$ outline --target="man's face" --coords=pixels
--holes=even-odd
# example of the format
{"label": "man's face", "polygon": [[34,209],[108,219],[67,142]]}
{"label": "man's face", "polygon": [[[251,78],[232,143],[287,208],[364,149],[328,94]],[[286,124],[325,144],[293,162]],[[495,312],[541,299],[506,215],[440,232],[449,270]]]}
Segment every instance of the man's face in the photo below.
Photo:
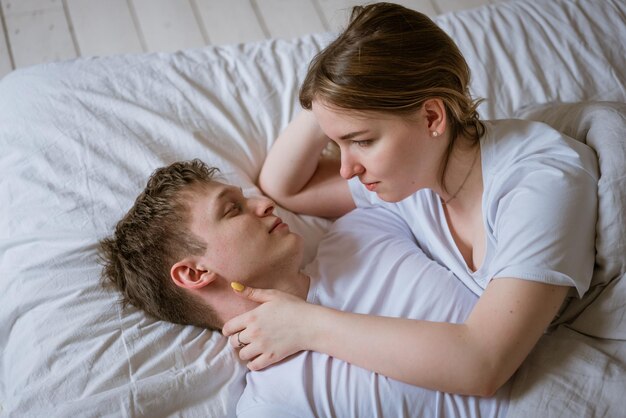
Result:
{"label": "man's face", "polygon": [[207,244],[207,249],[202,258],[211,270],[229,281],[236,281],[259,287],[270,287],[277,275],[293,273],[298,270],[303,255],[303,242],[300,236],[290,231],[288,226],[273,214],[274,202],[264,197],[247,198],[243,196],[241,189],[214,181],[192,194],[189,203],[191,214],[190,231]]}

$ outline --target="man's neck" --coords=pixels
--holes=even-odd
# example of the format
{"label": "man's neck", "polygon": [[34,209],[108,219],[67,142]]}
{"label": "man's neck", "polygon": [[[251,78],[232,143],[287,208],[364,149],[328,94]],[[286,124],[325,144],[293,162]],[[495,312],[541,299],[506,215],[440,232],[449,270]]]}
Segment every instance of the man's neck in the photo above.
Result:
{"label": "man's neck", "polygon": [[274,285],[274,289],[280,290],[291,294],[304,300],[306,300],[308,295],[310,284],[310,277],[305,274],[301,271],[298,271],[296,274],[290,277],[286,277]]}
{"label": "man's neck", "polygon": [[[223,292],[203,296],[209,306],[213,306],[218,311],[222,321],[225,322],[243,313],[253,309],[258,306],[258,303],[235,295],[228,283],[224,288]],[[278,276],[280,280],[274,280],[272,284],[266,285],[261,281],[250,285],[254,287],[280,290],[293,295],[306,301],[308,295],[310,284],[310,277],[299,271],[290,275]]]}

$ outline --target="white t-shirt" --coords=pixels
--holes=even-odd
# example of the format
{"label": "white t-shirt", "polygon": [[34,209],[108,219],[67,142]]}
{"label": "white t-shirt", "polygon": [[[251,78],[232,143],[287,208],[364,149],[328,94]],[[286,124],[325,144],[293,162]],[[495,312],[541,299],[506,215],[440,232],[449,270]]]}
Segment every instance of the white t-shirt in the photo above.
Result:
{"label": "white t-shirt", "polygon": [[357,208],[381,205],[400,215],[409,225],[421,248],[431,257],[450,269],[473,292],[480,296],[491,279],[499,277],[510,277],[575,287],[580,298],[589,289],[595,257],[595,227],[597,215],[597,185],[598,177],[597,158],[594,152],[584,144],[568,137],[542,123],[517,120],[485,121],[486,131],[480,142],[481,148],[483,183],[482,211],[486,235],[486,251],[483,263],[475,273],[469,269],[451,235],[440,198],[431,189],[423,189],[397,203],[384,202],[364,187],[356,177],[348,181]]}
{"label": "white t-shirt", "polygon": [[[458,323],[466,320],[477,299],[452,273],[424,255],[417,245],[406,224],[396,215],[383,208],[357,209],[336,221],[319,245],[317,258],[304,270],[312,279],[307,301],[346,311],[369,314]],[[501,417],[505,415],[508,403],[509,385],[502,387],[493,399],[455,395],[428,390],[396,381],[320,353],[302,352],[268,369],[247,373],[247,385],[237,407],[238,417],[299,417]]]}

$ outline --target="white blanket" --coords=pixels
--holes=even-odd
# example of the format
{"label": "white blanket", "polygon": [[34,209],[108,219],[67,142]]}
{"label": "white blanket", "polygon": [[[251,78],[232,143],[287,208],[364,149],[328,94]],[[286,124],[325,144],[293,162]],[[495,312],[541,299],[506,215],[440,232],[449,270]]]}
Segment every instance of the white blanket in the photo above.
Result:
{"label": "white blanket", "polygon": [[[133,308],[122,309],[116,304],[117,294],[100,289],[96,244],[126,212],[154,169],[174,161],[198,157],[221,168],[227,178],[251,193],[262,162],[274,139],[298,110],[296,94],[309,60],[333,35],[318,34],[287,41],[271,41],[228,47],[210,47],[167,54],[128,55],[55,63],[19,70],[1,79],[0,90],[0,410],[9,416],[231,416],[242,388],[244,368],[219,334],[155,321]],[[437,22],[457,40],[473,71],[472,91],[488,100],[479,109],[485,118],[510,117],[521,106],[559,101],[606,100],[626,102],[626,55],[624,51],[626,5],[624,0],[542,0],[499,4],[438,17]],[[327,221],[293,215],[282,211],[281,216],[308,239],[307,260],[314,255],[316,243],[328,225]],[[588,321],[583,313],[575,323],[582,332],[598,329],[595,313]]]}

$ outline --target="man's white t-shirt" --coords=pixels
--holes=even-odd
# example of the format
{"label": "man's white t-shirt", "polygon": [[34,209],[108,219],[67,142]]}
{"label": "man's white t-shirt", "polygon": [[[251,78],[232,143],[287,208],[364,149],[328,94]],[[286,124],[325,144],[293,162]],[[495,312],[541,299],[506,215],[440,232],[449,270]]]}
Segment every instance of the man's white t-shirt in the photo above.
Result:
{"label": "man's white t-shirt", "polygon": [[[426,256],[418,247],[407,225],[398,216],[384,208],[357,209],[336,221],[320,243],[316,259],[304,270],[312,279],[307,301],[341,310],[368,314],[458,323],[466,320],[477,299],[451,272]],[[320,353],[302,352],[278,364],[261,371],[248,373],[246,387],[237,407],[238,417],[361,417],[501,417],[505,415],[509,389],[508,383],[491,399],[448,394],[424,389],[396,381]]]}
{"label": "man's white t-shirt", "polygon": [[357,208],[381,205],[396,213],[406,221],[420,246],[428,255],[450,269],[475,294],[480,295],[492,278],[509,277],[575,287],[580,298],[589,289],[595,257],[595,227],[597,215],[597,198],[598,166],[596,154],[584,144],[568,137],[542,123],[518,120],[485,121],[486,132],[480,141],[483,179],[482,208],[486,239],[486,251],[483,263],[475,273],[468,267],[456,245],[449,229],[441,200],[431,189],[423,189],[397,203],[385,202],[364,187],[356,177],[348,181]]}

